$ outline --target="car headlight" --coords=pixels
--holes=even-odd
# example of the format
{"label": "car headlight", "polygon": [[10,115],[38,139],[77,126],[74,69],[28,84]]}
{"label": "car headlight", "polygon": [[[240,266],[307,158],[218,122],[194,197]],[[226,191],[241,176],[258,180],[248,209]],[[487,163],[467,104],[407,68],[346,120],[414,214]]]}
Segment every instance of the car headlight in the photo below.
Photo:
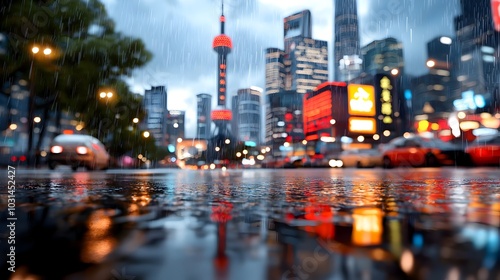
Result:
{"label": "car headlight", "polygon": [[88,152],[88,151],[87,147],[82,146],[78,146],[76,149],[76,152],[79,154],[84,155],[82,154],[87,154]]}
{"label": "car headlight", "polygon": [[51,152],[52,153],[57,154],[62,152],[63,150],[64,149],[60,146],[55,145],[57,146],[52,146],[50,150]]}
{"label": "car headlight", "polygon": [[339,167],[339,168],[343,166],[343,164],[342,160],[331,159],[330,161],[329,159],[329,163],[330,167]]}

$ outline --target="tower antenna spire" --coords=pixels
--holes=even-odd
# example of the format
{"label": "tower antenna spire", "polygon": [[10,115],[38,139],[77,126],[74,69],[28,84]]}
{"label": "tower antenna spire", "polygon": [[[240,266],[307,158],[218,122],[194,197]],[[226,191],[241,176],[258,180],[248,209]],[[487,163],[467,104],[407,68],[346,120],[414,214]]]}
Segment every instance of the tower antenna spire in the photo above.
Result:
{"label": "tower antenna spire", "polygon": [[221,2],[221,14],[220,18],[221,26],[221,34],[224,34],[224,28],[225,30],[224,25],[225,21],[224,10],[224,5],[223,0]]}

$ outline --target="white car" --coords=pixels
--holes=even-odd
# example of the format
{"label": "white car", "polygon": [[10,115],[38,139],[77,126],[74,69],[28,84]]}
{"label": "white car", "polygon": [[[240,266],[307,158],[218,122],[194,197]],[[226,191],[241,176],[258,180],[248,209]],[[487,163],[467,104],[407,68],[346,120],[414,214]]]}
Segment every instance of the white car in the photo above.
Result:
{"label": "white car", "polygon": [[57,165],[66,165],[71,167],[75,172],[80,167],[84,167],[90,170],[101,170],[109,168],[110,157],[103,144],[97,139],[89,135],[67,134],[63,134],[55,137],[51,143],[47,161],[50,169],[55,169]]}
{"label": "white car", "polygon": [[360,168],[365,167],[371,167],[382,166],[382,154],[376,149],[352,149],[350,150],[346,150],[340,153],[339,158],[343,163],[343,167],[356,167]]}

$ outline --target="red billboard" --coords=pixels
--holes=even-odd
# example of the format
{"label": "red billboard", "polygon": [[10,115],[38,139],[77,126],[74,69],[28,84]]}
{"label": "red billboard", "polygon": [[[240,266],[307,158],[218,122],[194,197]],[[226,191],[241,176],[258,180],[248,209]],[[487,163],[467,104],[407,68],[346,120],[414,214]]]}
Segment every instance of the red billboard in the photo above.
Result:
{"label": "red billboard", "polygon": [[500,32],[500,0],[491,0],[491,6],[493,22],[494,27],[496,31]]}

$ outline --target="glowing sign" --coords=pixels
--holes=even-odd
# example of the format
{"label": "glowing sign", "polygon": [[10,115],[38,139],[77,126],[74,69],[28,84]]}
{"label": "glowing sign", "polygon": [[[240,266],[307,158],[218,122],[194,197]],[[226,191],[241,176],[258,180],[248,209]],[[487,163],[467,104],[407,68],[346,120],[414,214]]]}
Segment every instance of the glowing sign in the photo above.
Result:
{"label": "glowing sign", "polygon": [[327,90],[313,97],[304,100],[303,111],[305,129],[306,133],[313,132],[323,129],[331,127],[330,121],[332,117],[332,102],[331,91]]}
{"label": "glowing sign", "polygon": [[376,131],[376,122],[374,118],[370,118],[352,117],[348,119],[349,127],[349,131],[351,132],[369,134],[374,134]]}
{"label": "glowing sign", "polygon": [[381,101],[381,113],[383,116],[382,122],[386,124],[389,124],[393,122],[392,117],[392,111],[393,113],[392,104],[392,98],[391,89],[393,88],[391,84],[391,80],[386,76],[384,76],[380,81],[380,86],[382,90],[380,99]]}
{"label": "glowing sign", "polygon": [[348,87],[348,110],[350,115],[371,116],[375,116],[375,103],[374,86],[364,85],[349,84]]}
{"label": "glowing sign", "polygon": [[491,0],[491,7],[492,13],[493,23],[495,30],[500,32],[500,0]]}

